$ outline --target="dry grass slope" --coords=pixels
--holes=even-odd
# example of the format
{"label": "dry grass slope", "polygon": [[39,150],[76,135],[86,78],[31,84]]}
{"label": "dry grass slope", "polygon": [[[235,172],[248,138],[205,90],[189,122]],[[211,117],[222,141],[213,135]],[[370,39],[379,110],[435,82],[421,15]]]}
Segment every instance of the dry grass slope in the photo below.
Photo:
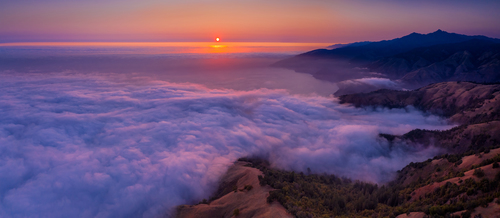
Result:
{"label": "dry grass slope", "polygon": [[[269,194],[272,189],[268,186],[260,186],[258,176],[263,174],[259,169],[244,166],[248,163],[239,161],[230,167],[228,171],[222,179],[222,183],[231,184],[236,184],[237,191],[231,191],[221,197],[206,204],[200,204],[191,206],[187,205],[182,205],[177,208],[177,213],[176,217],[181,218],[190,218],[223,217],[227,218],[234,217],[236,208],[239,210],[238,218],[248,218],[252,217],[271,218],[284,218],[293,217],[278,203],[269,204],[266,200]],[[251,185],[252,189],[248,190]]]}

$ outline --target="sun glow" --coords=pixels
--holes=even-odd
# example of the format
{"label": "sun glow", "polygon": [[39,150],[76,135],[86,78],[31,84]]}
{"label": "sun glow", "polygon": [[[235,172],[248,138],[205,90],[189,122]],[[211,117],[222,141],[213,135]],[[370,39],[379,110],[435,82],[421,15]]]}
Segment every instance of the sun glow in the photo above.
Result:
{"label": "sun glow", "polygon": [[221,38],[217,37],[214,39],[218,42],[221,40],[219,39]]}
{"label": "sun glow", "polygon": [[[323,48],[336,43],[295,43],[273,42],[222,42],[219,37],[219,42],[133,42],[24,42],[0,43],[0,52],[2,48],[11,47],[55,47],[59,48],[88,47],[93,49],[87,49],[80,50],[89,53],[96,51],[103,53],[107,53],[134,54],[138,52],[150,54],[197,53],[201,54],[214,53],[237,53],[270,52],[283,52],[295,54],[319,48]],[[114,48],[118,48],[115,52],[113,49],[99,49],[102,48]],[[137,49],[139,48],[148,48],[146,49]]]}
{"label": "sun glow", "polygon": [[216,48],[224,48],[228,46],[224,45],[212,45],[209,47]]}

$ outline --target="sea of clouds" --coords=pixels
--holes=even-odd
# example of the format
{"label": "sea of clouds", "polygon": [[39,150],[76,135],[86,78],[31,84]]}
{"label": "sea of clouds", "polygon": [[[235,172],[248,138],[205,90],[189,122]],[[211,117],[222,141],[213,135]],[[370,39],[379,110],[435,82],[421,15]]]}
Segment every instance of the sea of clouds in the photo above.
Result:
{"label": "sea of clouds", "polygon": [[325,172],[373,182],[389,181],[396,171],[413,161],[422,161],[438,153],[439,149],[432,147],[418,147],[402,144],[391,145],[384,139],[378,137],[378,133],[402,134],[416,128],[431,129],[447,129],[451,126],[438,117],[421,113],[413,108],[368,110],[338,104],[335,98],[293,95],[284,90],[259,89],[250,91],[238,91],[226,89],[211,89],[195,84],[179,84],[129,77],[126,82],[119,77],[62,73],[44,74],[25,74],[1,73],[0,86],[0,217],[154,217],[171,214],[173,207],[180,204],[192,203],[208,197],[215,188],[219,178],[237,158],[250,155],[260,155],[268,158],[275,167],[300,171]]}
{"label": "sea of clouds", "polygon": [[402,90],[404,86],[398,82],[385,78],[372,77],[363,78],[348,80],[336,83],[339,89],[335,94],[337,96],[348,94],[361,93],[366,93],[381,89]]}

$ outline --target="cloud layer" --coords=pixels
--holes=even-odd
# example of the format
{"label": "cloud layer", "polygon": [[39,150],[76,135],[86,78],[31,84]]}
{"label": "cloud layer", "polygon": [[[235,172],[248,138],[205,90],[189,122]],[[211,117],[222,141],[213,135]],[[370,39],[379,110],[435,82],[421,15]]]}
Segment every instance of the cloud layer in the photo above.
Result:
{"label": "cloud layer", "polygon": [[326,172],[374,182],[386,181],[397,170],[412,161],[424,160],[436,154],[436,148],[414,148],[404,144],[391,146],[384,140],[376,136],[380,133],[402,134],[414,128],[443,129],[451,127],[437,117],[425,115],[413,109],[368,111],[339,104],[332,98],[290,95],[286,91],[262,89],[250,91],[211,89],[196,85],[149,81],[133,84],[106,77],[60,74],[30,75],[19,76],[4,73],[0,82],[0,217],[153,217],[169,213],[174,206],[207,198],[213,190],[218,179],[238,156],[261,155],[269,157],[273,166],[302,171],[310,167],[313,172]]}
{"label": "cloud layer", "polygon": [[337,83],[339,89],[335,93],[336,96],[346,95],[344,94],[362,93],[360,92],[366,93],[377,90],[382,89],[386,89],[401,90],[402,88],[401,84],[386,78],[368,77],[370,78],[366,78],[347,80]]}

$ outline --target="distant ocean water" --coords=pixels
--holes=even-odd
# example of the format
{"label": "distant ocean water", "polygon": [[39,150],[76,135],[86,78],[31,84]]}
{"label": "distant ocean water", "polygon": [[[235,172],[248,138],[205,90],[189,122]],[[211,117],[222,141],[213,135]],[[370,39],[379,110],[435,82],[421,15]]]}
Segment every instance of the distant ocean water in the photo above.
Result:
{"label": "distant ocean water", "polygon": [[249,90],[261,88],[278,89],[285,89],[294,94],[316,94],[327,96],[335,92],[337,88],[335,84],[318,80],[307,74],[297,73],[292,70],[268,67],[269,65],[279,60],[310,50],[327,46],[329,44],[313,43],[240,43],[233,42],[225,43],[195,42],[180,42],[176,43],[8,43],[0,44],[0,71],[8,71],[20,73],[34,72],[69,72],[90,73],[106,75],[112,73],[122,74],[124,79],[133,75],[138,75],[164,81],[173,82],[202,84],[210,88],[228,88],[238,90]]}

